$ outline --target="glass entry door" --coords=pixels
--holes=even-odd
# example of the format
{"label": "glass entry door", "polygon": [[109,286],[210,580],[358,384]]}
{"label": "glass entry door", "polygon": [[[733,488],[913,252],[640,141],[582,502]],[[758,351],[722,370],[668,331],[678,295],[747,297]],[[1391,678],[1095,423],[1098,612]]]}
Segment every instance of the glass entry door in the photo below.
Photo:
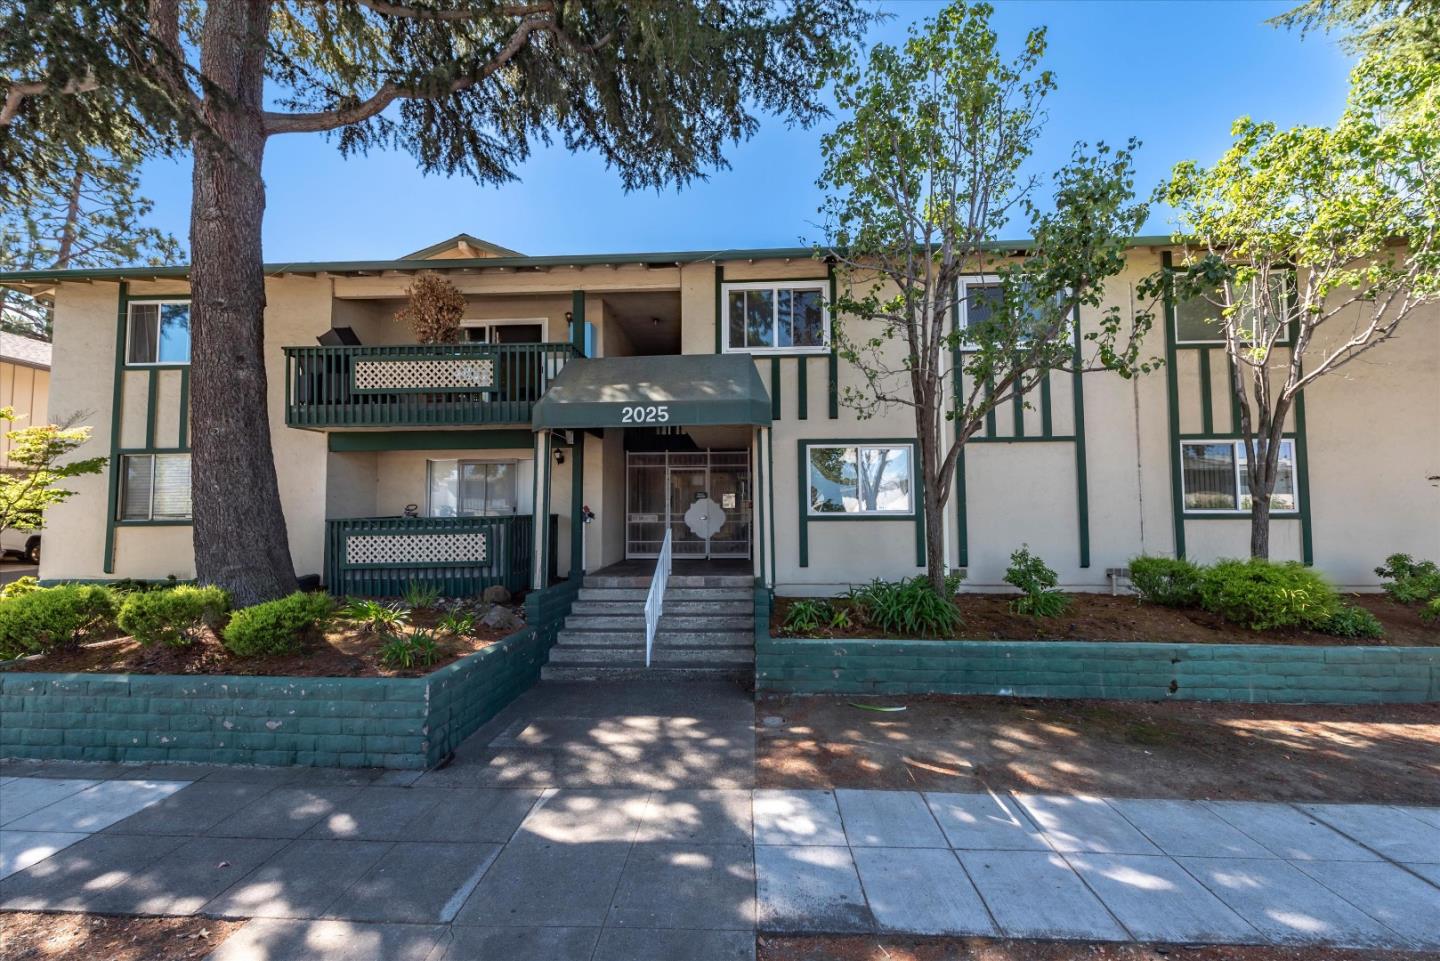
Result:
{"label": "glass entry door", "polygon": [[671,532],[673,555],[678,558],[749,558],[753,508],[748,451],[705,451],[689,453],[665,452],[627,454],[627,519],[626,558],[658,557],[666,530]]}

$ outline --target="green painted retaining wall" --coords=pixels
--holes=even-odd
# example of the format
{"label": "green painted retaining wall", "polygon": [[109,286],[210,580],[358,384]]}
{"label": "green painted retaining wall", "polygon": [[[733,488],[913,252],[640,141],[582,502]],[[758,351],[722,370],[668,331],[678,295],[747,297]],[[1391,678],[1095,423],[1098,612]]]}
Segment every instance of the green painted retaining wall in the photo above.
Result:
{"label": "green painted retaining wall", "polygon": [[526,595],[527,627],[498,643],[420,678],[319,678],[25,673],[0,670],[0,757],[137,762],[183,762],[419,769],[432,766],[536,681],[577,587],[566,584]]}

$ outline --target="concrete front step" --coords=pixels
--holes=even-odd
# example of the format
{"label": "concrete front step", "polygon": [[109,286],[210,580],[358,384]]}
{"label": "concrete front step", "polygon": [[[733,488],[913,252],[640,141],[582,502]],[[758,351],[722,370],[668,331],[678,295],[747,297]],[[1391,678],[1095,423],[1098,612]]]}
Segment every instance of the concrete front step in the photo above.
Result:
{"label": "concrete front step", "polygon": [[[754,649],[741,647],[727,648],[663,648],[658,645],[652,652],[652,659],[676,664],[741,666],[754,664]],[[549,661],[554,664],[644,664],[644,648],[578,648],[557,646],[551,649]]]}
{"label": "concrete front step", "polygon": [[[672,575],[668,578],[667,585],[672,588],[748,588],[753,590],[756,578],[752,575]],[[581,588],[641,588],[648,589],[653,579],[653,575],[586,575]]]}
{"label": "concrete front step", "polygon": [[547,664],[542,667],[541,676],[544,680],[565,681],[591,681],[612,682],[636,680],[654,680],[661,678],[668,682],[729,680],[745,684],[747,688],[752,684],[754,675],[753,666],[702,666],[669,664],[661,662],[652,662],[650,669],[641,665],[579,665]]}
{"label": "concrete front step", "polygon": [[[702,648],[711,647],[753,647],[754,639],[753,631],[658,631],[655,642],[657,646]],[[643,648],[645,641],[645,631],[599,631],[564,629],[557,634],[557,646]]]}
{"label": "concrete front step", "polygon": [[[737,588],[713,588],[677,587],[671,582],[666,593],[667,604],[671,599],[685,601],[714,600],[727,601],[742,601],[753,605],[753,590]],[[642,604],[648,598],[648,584],[643,588],[612,588],[582,587],[577,596],[577,601],[604,601],[608,602],[637,601]]]}
{"label": "concrete front step", "polygon": [[[664,615],[725,615],[753,617],[754,611],[753,601],[748,599],[734,600],[692,600],[666,596],[663,607]],[[611,615],[630,616],[644,616],[644,601],[624,600],[596,600],[580,599],[572,603],[571,616]]]}
{"label": "concrete front step", "polygon": [[[727,615],[672,614],[667,610],[660,620],[661,629],[684,630],[754,630],[754,615]],[[646,626],[642,612],[634,615],[611,615],[567,616],[564,627],[573,630],[644,630]]]}

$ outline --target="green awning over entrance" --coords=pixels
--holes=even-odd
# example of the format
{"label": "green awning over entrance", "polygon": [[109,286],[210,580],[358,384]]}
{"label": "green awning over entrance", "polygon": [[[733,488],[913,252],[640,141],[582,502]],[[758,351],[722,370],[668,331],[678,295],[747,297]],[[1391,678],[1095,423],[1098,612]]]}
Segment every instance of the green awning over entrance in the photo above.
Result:
{"label": "green awning over entrance", "polygon": [[533,428],[594,428],[620,426],[770,425],[772,419],[770,398],[750,355],[676,355],[569,360],[533,408]]}

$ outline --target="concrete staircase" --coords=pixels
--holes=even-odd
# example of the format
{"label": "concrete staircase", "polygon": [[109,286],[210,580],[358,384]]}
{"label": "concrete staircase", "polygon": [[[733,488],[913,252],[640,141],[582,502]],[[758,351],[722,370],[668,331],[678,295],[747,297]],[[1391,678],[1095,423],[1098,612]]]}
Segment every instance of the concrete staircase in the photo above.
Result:
{"label": "concrete staircase", "polygon": [[627,677],[702,678],[727,677],[754,679],[754,578],[746,575],[670,575],[663,610],[652,653],[651,669],[645,668],[645,628],[644,607],[651,580],[649,576],[587,576],[542,671],[542,678],[563,680],[610,679]]}

